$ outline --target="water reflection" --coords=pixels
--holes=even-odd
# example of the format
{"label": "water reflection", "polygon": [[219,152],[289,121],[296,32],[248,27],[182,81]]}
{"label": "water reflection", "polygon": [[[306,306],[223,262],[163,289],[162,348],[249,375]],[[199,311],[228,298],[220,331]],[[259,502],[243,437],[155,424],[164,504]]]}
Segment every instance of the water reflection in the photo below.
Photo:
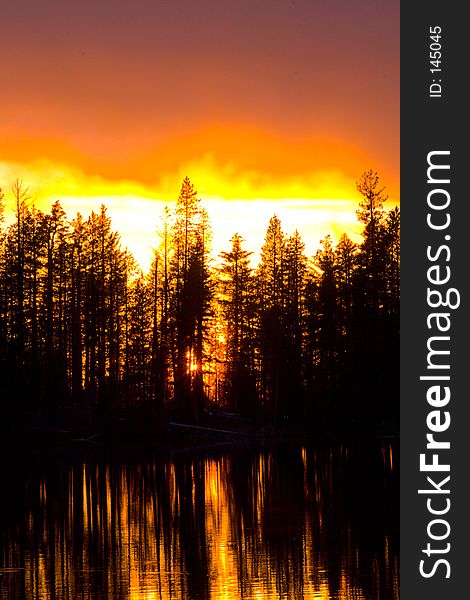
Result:
{"label": "water reflection", "polygon": [[124,463],[88,457],[79,461],[46,462],[12,478],[3,503],[0,524],[1,558],[0,599],[66,599],[199,600],[338,599],[398,599],[398,479],[395,448],[388,442],[366,446],[337,445],[313,448],[280,448],[260,451],[240,446],[220,454],[194,457],[183,455],[164,460],[153,457]]}

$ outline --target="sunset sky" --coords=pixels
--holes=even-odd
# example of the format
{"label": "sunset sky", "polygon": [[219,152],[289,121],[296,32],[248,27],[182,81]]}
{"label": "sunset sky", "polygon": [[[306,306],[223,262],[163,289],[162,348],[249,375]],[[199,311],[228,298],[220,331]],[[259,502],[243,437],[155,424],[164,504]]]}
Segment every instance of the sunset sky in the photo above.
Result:
{"label": "sunset sky", "polygon": [[258,251],[270,217],[275,211],[288,234],[298,227],[311,253],[325,233],[360,232],[354,221],[358,198],[354,182],[368,169],[378,170],[393,205],[399,202],[399,1],[387,0],[172,0],[140,0],[18,1],[2,4],[2,29],[0,37],[0,187],[9,195],[13,179],[23,179],[40,208],[47,210],[54,199],[59,199],[71,218],[77,210],[86,215],[104,202],[123,241],[146,268],[163,204],[176,201],[183,177],[188,174],[212,218],[215,253],[226,247],[235,230],[246,238],[248,249]]}

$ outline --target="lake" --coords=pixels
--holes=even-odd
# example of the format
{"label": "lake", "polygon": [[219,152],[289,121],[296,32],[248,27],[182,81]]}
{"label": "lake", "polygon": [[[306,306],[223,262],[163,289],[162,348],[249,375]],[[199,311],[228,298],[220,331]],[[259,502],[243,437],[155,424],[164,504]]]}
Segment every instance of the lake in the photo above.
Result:
{"label": "lake", "polygon": [[281,599],[394,600],[399,598],[399,497],[398,442],[389,439],[359,443],[325,443],[305,447],[232,445],[197,452],[135,453],[124,457],[101,448],[76,448],[71,451],[30,454],[14,464],[6,457],[2,458],[3,478],[0,524],[0,600],[110,599],[155,600],[277,600]]}

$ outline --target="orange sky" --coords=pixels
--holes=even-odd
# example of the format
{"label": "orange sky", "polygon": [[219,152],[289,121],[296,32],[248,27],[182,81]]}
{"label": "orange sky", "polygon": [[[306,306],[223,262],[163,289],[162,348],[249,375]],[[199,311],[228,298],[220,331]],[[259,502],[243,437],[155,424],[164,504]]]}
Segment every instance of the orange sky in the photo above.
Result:
{"label": "orange sky", "polygon": [[162,205],[176,200],[183,177],[188,174],[212,215],[215,251],[225,248],[235,229],[251,244],[260,244],[270,215],[276,211],[290,233],[297,225],[312,252],[323,235],[344,229],[357,232],[354,214],[358,199],[355,182],[369,167],[378,171],[393,203],[399,202],[399,3],[376,0],[301,0],[217,1],[213,0],[160,2],[153,0],[110,0],[67,3],[51,0],[35,3],[19,0],[2,9],[2,20],[6,25],[0,39],[2,93],[0,97],[0,184],[7,192],[16,177],[25,181],[44,210],[58,197],[69,213],[79,210],[86,214],[104,201],[123,240],[146,267]]}

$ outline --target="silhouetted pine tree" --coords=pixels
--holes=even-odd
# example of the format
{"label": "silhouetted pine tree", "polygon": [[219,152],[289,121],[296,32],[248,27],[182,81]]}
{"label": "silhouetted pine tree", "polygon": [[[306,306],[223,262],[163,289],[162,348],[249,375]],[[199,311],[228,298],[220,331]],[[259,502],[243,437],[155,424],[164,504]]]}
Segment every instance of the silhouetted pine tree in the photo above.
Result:
{"label": "silhouetted pine tree", "polygon": [[144,276],[141,272],[132,282],[129,287],[128,300],[127,324],[128,338],[128,370],[127,374],[132,404],[144,407],[150,413],[153,407],[152,402],[152,346],[153,324],[153,290]]}
{"label": "silhouetted pine tree", "polygon": [[303,358],[305,338],[305,290],[307,274],[307,259],[304,253],[305,246],[297,229],[292,236],[288,238],[286,245],[284,266],[285,272],[285,326],[287,331],[285,364],[286,374],[286,384],[287,396],[284,405],[284,416],[298,424],[303,417],[305,382],[305,371]]}
{"label": "silhouetted pine tree", "polygon": [[208,267],[208,257],[210,245],[210,236],[207,215],[202,209],[196,191],[187,176],[183,182],[177,203],[171,237],[170,286],[169,319],[170,337],[173,341],[171,351],[173,363],[175,409],[181,417],[197,422],[200,416],[204,399],[203,380],[203,351],[205,328],[205,320],[207,316],[211,296],[210,275]]}
{"label": "silhouetted pine tree", "polygon": [[[389,316],[391,304],[391,280],[396,281],[397,259],[396,246],[398,233],[397,224],[398,215],[392,211],[393,217],[383,209],[383,204],[387,198],[378,176],[374,171],[366,171],[356,186],[363,197],[357,212],[358,220],[364,224],[363,237],[357,256],[357,266],[354,277],[353,294],[352,340],[351,355],[353,362],[354,380],[352,384],[355,394],[359,398],[357,412],[364,421],[380,422],[388,411],[387,404],[396,404],[394,396],[398,396],[398,373],[395,367],[391,368],[394,361],[393,357],[398,354],[397,336],[390,337],[392,328],[398,333],[398,325],[397,321],[391,326]],[[389,260],[392,253],[396,259]],[[395,302],[395,312],[399,308]]]}
{"label": "silhouetted pine tree", "polygon": [[246,415],[256,410],[256,379],[253,356],[254,348],[254,312],[252,271],[249,265],[249,258],[251,253],[242,248],[243,238],[235,233],[231,239],[232,245],[230,252],[221,252],[222,264],[219,271],[220,275],[220,291],[219,302],[222,308],[221,312],[224,322],[223,328],[226,351],[226,365],[224,390],[230,407],[241,414]]}
{"label": "silhouetted pine tree", "polygon": [[282,423],[285,416],[287,394],[284,361],[286,354],[288,332],[286,328],[285,315],[285,281],[286,240],[281,228],[280,221],[275,214],[270,220],[261,252],[261,260],[256,273],[258,293],[259,316],[259,325],[258,338],[260,362],[260,395],[264,406],[268,412],[274,425],[278,426]]}

